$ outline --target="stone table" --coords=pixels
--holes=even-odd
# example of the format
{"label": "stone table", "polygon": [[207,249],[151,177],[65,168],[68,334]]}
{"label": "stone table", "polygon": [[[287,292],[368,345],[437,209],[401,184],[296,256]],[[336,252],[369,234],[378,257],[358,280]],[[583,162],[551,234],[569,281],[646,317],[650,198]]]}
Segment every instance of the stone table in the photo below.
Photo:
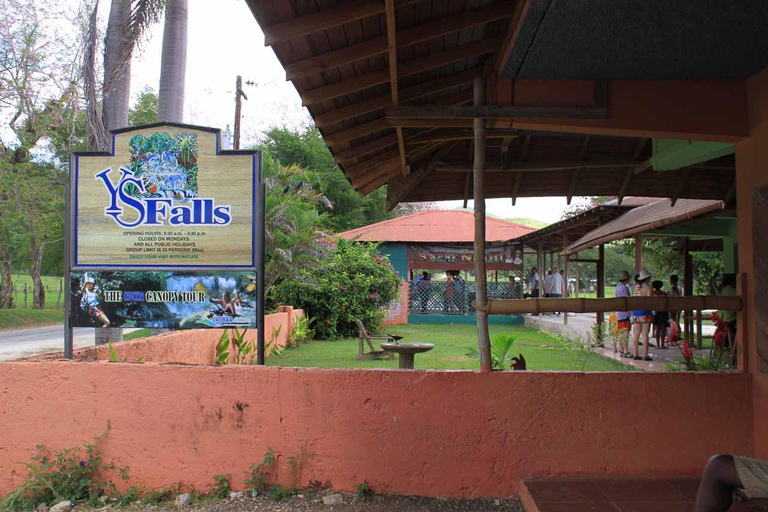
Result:
{"label": "stone table", "polygon": [[426,352],[433,349],[434,345],[430,343],[407,343],[385,342],[380,345],[383,350],[399,354],[399,369],[414,369],[414,357],[416,353]]}

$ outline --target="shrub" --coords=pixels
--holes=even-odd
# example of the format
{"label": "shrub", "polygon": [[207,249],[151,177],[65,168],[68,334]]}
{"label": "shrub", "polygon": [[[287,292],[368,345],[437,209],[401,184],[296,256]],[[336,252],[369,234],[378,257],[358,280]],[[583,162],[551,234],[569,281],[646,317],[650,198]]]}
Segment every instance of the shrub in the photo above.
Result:
{"label": "shrub", "polygon": [[391,301],[397,297],[401,281],[386,258],[378,253],[376,244],[357,243],[339,239],[333,244],[328,258],[311,267],[300,271],[298,278],[287,279],[273,289],[276,300],[303,309],[316,320],[314,328],[316,336],[324,339],[357,335],[356,319],[361,319],[370,330],[377,329]]}

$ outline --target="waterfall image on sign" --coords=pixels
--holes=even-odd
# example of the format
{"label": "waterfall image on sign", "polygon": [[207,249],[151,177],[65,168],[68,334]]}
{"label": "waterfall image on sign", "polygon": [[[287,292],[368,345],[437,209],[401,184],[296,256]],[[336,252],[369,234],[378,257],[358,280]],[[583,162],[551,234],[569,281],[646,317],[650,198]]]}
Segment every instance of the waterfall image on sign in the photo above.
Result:
{"label": "waterfall image on sign", "polygon": [[110,195],[110,201],[104,212],[107,216],[111,216],[117,224],[125,228],[135,228],[141,226],[159,226],[167,223],[174,226],[202,225],[217,226],[229,225],[231,218],[231,207],[227,205],[216,205],[214,199],[198,197],[197,135],[181,133],[172,138],[168,133],[155,133],[149,137],[137,135],[130,140],[131,161],[129,165],[120,167],[118,182],[113,181],[112,168],[106,168],[94,177],[101,180]]}
{"label": "waterfall image on sign", "polygon": [[197,135],[181,133],[172,138],[168,133],[155,133],[148,137],[138,135],[134,136],[129,143],[131,155],[130,167],[135,177],[141,179],[145,189],[141,191],[136,187],[128,191],[135,197],[186,200],[198,196],[197,172],[198,174],[197,160],[198,156]]}

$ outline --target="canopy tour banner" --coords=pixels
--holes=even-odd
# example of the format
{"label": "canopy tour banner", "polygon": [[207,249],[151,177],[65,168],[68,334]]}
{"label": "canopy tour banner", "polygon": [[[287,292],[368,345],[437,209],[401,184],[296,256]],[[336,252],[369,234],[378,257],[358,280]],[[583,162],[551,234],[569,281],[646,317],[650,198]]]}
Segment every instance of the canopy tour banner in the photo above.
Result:
{"label": "canopy tour banner", "polygon": [[70,300],[70,322],[72,327],[120,327],[196,329],[201,328],[256,327],[257,284],[254,272],[227,273],[223,272],[147,271],[77,271],[71,273]]}
{"label": "canopy tour banner", "polygon": [[160,124],[112,131],[113,147],[111,153],[77,153],[73,155],[72,175],[73,223],[72,267],[76,269],[101,268],[208,268],[253,269],[256,264],[256,232],[255,211],[260,161],[259,151],[219,151],[218,130],[180,125]]}
{"label": "canopy tour banner", "polygon": [[[451,246],[417,245],[412,244],[409,248],[409,269],[459,270],[474,270],[474,250],[472,246]],[[523,247],[519,245],[506,245],[487,248],[485,252],[486,256],[486,266],[488,270],[523,270]]]}

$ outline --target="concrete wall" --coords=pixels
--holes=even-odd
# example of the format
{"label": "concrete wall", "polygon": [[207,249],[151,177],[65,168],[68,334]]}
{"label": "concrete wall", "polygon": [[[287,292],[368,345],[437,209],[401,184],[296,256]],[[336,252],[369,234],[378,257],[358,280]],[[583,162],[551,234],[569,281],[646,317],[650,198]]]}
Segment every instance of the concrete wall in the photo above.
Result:
{"label": "concrete wall", "polygon": [[[222,333],[221,329],[197,329],[177,331],[127,342],[114,343],[112,346],[119,361],[137,361],[165,363],[208,364],[216,364],[216,346]],[[290,306],[281,306],[278,313],[265,315],[265,342],[269,343],[273,338],[279,347],[285,347],[288,335],[297,317],[304,316],[304,311]],[[110,350],[108,345],[80,349],[74,353],[74,359],[80,361],[110,360]],[[251,340],[255,345],[257,329],[250,329],[246,334],[245,340]]]}
{"label": "concrete wall", "polygon": [[[112,425],[102,447],[106,459],[130,468],[131,482],[119,484],[158,487],[181,481],[198,489],[208,488],[213,474],[231,474],[234,489],[242,489],[243,472],[271,446],[279,457],[279,480],[287,485],[306,486],[310,480],[331,481],[335,488],[350,490],[366,479],[375,491],[440,496],[506,496],[516,494],[522,477],[653,475],[697,475],[712,452],[750,453],[751,386],[748,374],[505,372],[488,374],[466,371],[331,370],[244,366],[190,366],[96,362],[0,362],[0,425],[0,494],[22,482],[24,470],[17,462],[29,460],[37,443],[56,449],[86,443]],[[305,450],[304,470],[293,480],[286,459]]]}
{"label": "concrete wall", "polygon": [[739,270],[745,276],[746,290],[739,290],[744,299],[745,307],[739,323],[740,338],[739,343],[746,346],[746,367],[753,376],[754,415],[751,423],[755,446],[755,456],[768,460],[768,374],[760,372],[760,368],[768,368],[768,312],[763,305],[762,318],[756,307],[755,292],[756,287],[767,287],[764,277],[761,283],[756,280],[754,261],[756,257],[765,258],[765,239],[755,241],[754,226],[757,222],[765,223],[765,218],[755,219],[752,209],[752,192],[755,187],[768,184],[768,68],[747,80],[747,92],[750,132],[750,137],[736,145],[738,216],[739,224],[738,241]]}

